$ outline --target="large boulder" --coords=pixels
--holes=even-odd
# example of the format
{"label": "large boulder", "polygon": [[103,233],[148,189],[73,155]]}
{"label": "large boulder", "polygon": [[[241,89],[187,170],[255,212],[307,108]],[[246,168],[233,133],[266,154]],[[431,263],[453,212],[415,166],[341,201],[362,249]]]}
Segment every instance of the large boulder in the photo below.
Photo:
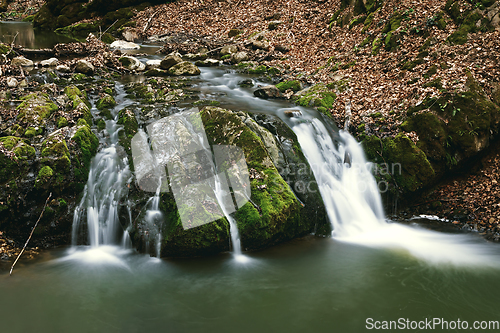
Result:
{"label": "large boulder", "polygon": [[[206,107],[198,113],[202,123],[186,124],[169,120],[158,128],[152,127],[147,130],[151,134],[172,133],[176,138],[169,137],[172,142],[168,147],[186,154],[190,152],[191,143],[198,138],[197,131],[204,131],[209,143],[215,151],[220,147],[237,147],[242,154],[240,162],[222,163],[216,158],[218,168],[233,176],[230,181],[247,178],[250,183],[248,194],[244,195],[232,184],[237,206],[234,215],[239,232],[243,250],[259,249],[319,230],[323,234],[329,234],[329,226],[321,196],[310,185],[311,193],[294,193],[294,188],[306,188],[299,183],[297,172],[291,172],[308,164],[301,151],[297,139],[291,130],[277,118],[255,121],[249,114],[242,112],[237,113],[216,107]],[[181,163],[174,158],[168,168],[169,172],[175,172],[176,177],[170,176],[184,184],[179,193],[184,193],[184,200],[179,200],[179,196],[169,192],[162,193],[160,205],[164,220],[162,232],[161,256],[194,256],[205,255],[230,250],[230,224],[223,214],[214,220],[206,220],[207,216],[215,214],[219,202],[202,191],[202,187],[199,181],[200,164],[196,159],[187,164]],[[135,240],[143,250],[155,252],[145,248],[152,227],[143,219],[135,227],[133,234]],[[310,171],[301,180],[307,185],[314,182],[314,177]],[[260,123],[269,125],[281,137],[280,142]],[[146,197],[142,201],[146,203],[151,194],[132,193],[133,197]],[[188,119],[198,112],[191,110],[184,117]],[[135,170],[145,170],[139,165],[134,165]],[[162,140],[156,137],[153,141],[158,144]],[[236,170],[230,168],[235,165],[239,165]],[[155,185],[150,188],[154,193]],[[198,170],[193,175],[190,171]],[[282,177],[287,177],[288,184]],[[188,220],[182,218],[189,215]],[[172,149],[168,156],[172,156]]]}
{"label": "large boulder", "polygon": [[201,72],[199,68],[195,65],[187,61],[183,61],[169,68],[168,71],[169,75],[177,76],[188,75],[190,76],[195,75],[199,75]]}

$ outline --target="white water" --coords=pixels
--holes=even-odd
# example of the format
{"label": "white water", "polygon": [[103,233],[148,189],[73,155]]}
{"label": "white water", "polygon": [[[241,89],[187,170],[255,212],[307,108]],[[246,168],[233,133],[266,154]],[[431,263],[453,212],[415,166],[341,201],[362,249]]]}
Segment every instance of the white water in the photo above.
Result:
{"label": "white water", "polygon": [[[132,174],[129,169],[127,155],[118,143],[118,135],[123,126],[117,125],[117,109],[111,111],[114,119],[106,121],[106,129],[108,137],[106,138],[105,147],[100,150],[92,160],[87,183],[84,190],[82,199],[74,211],[72,243],[75,247],[78,242],[78,234],[86,225],[88,232],[88,242],[93,250],[101,246],[130,245],[130,237],[127,231],[122,229],[119,219],[119,210],[128,193],[128,185],[132,179]],[[116,88],[122,94],[118,94],[117,99],[123,98],[124,94],[120,86]],[[93,253],[88,253],[91,258]],[[122,103],[121,107],[127,106]],[[82,219],[85,214],[86,220]]]}
{"label": "white water", "polygon": [[163,214],[159,207],[160,200],[161,182],[157,189],[154,196],[149,200],[148,204],[148,208],[146,212],[144,220],[148,229],[146,235],[146,249],[149,250],[151,241],[155,242],[154,243],[154,251],[157,258],[160,258],[161,250],[162,233],[163,219]]}

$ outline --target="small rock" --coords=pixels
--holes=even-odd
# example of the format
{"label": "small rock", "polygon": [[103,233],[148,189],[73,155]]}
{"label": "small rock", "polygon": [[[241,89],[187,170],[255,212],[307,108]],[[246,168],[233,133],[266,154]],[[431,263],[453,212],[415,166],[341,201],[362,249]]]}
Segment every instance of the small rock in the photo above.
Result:
{"label": "small rock", "polygon": [[159,77],[164,76],[168,76],[168,72],[159,68],[154,68],[147,70],[144,74],[144,75],[149,76],[155,76]]}
{"label": "small rock", "polygon": [[284,116],[285,114],[286,116],[291,118],[292,117],[300,117],[302,114],[300,110],[285,110],[284,112]]}
{"label": "small rock", "polygon": [[31,67],[34,65],[33,61],[28,59],[23,56],[19,56],[12,59],[11,64],[13,66]]}
{"label": "small rock", "polygon": [[197,60],[203,60],[207,59],[208,56],[207,53],[197,53],[195,54],[189,53],[185,55],[186,58],[190,60],[196,61]]}
{"label": "small rock", "polygon": [[280,52],[283,53],[288,53],[290,50],[291,49],[287,47],[282,45],[276,45],[275,48],[275,50]]}
{"label": "small rock", "polygon": [[20,81],[18,85],[20,88],[24,88],[28,86],[27,80],[25,79],[24,79]]}
{"label": "small rock", "polygon": [[232,62],[236,64],[241,62],[243,61],[247,61],[249,58],[247,52],[243,51],[241,51],[232,55],[231,60]]}
{"label": "small rock", "polygon": [[254,81],[251,79],[246,79],[244,80],[243,80],[237,83],[241,87],[246,87],[250,88],[254,86]]}
{"label": "small rock", "polygon": [[201,72],[199,68],[193,64],[187,61],[183,61],[183,62],[178,63],[171,67],[170,67],[168,71],[169,75],[179,76],[184,75],[199,75]]}
{"label": "small rock", "polygon": [[252,48],[257,49],[259,49],[268,51],[269,49],[269,43],[265,41],[255,40],[253,40],[252,43]]}
{"label": "small rock", "polygon": [[80,73],[82,73],[88,75],[92,75],[95,69],[94,68],[94,67],[89,61],[85,60],[78,60],[78,61],[75,68],[75,72]]}
{"label": "small rock", "polygon": [[67,73],[71,72],[71,70],[69,66],[65,65],[58,65],[57,67],[56,65],[56,70],[63,73]]}
{"label": "small rock", "polygon": [[277,29],[278,26],[284,22],[280,21],[271,21],[268,25],[268,30],[273,30]]}
{"label": "small rock", "polygon": [[227,45],[223,47],[222,48],[220,52],[221,57],[222,56],[230,54],[233,54],[238,52],[238,47],[235,45]]}
{"label": "small rock", "polygon": [[182,58],[179,56],[174,54],[170,54],[163,58],[160,63],[160,68],[166,70],[170,69],[173,66],[177,64],[182,62]]}
{"label": "small rock", "polygon": [[129,42],[134,42],[140,39],[139,37],[138,30],[137,28],[127,27],[122,31],[122,35],[125,40]]}
{"label": "small rock", "polygon": [[237,36],[243,32],[242,30],[236,29],[231,29],[228,33],[228,37],[231,38]]}
{"label": "small rock", "polygon": [[53,67],[57,66],[58,62],[58,59],[56,58],[51,58],[46,60],[40,61],[40,66],[43,67]]}
{"label": "small rock", "polygon": [[111,49],[112,48],[119,49],[140,49],[140,47],[139,45],[135,43],[122,40],[117,40],[110,44]]}
{"label": "small rock", "polygon": [[130,56],[124,56],[119,58],[120,63],[126,68],[132,71],[143,71],[146,69],[146,65],[144,64],[138,59],[134,57]]}
{"label": "small rock", "polygon": [[281,92],[280,91],[276,86],[272,85],[268,85],[258,89],[254,91],[254,95],[257,97],[266,99],[271,98],[281,98],[283,97]]}
{"label": "small rock", "polygon": [[152,69],[159,68],[161,63],[161,60],[148,60],[146,63],[146,69],[148,70]]}
{"label": "small rock", "polygon": [[207,59],[205,60],[199,60],[195,62],[195,65],[201,67],[209,67],[220,66],[220,61],[215,59]]}
{"label": "small rock", "polygon": [[9,88],[13,88],[17,87],[18,83],[17,79],[13,77],[8,77],[7,80],[7,85]]}

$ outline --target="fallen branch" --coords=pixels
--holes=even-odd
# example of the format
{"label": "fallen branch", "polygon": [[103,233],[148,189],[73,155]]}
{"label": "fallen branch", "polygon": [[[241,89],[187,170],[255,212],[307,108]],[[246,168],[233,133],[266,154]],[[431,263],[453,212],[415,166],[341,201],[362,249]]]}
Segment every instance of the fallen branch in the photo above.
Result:
{"label": "fallen branch", "polygon": [[117,21],[118,23],[118,19],[116,20],[114,20],[116,21],[112,23],[99,37],[99,40],[101,40],[103,34],[104,35]]}
{"label": "fallen branch", "polygon": [[145,33],[150,27],[152,23],[151,23],[153,18],[159,13],[159,11],[155,11],[153,14],[148,20],[142,32],[142,34],[146,34]]}
{"label": "fallen branch", "polygon": [[34,232],[34,231],[43,215],[44,212],[48,202],[52,195],[52,193],[50,193],[45,203],[41,213],[33,228],[32,229],[30,234],[23,248],[19,254],[11,267],[9,275],[11,276],[13,271],[14,267],[24,252]]}

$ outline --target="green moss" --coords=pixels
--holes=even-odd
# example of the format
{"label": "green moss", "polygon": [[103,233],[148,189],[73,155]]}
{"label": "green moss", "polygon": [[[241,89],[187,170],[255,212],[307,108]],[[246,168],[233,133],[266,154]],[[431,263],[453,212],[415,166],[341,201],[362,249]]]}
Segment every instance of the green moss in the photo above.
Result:
{"label": "green moss", "polygon": [[99,100],[96,105],[97,109],[101,110],[113,108],[115,105],[116,107],[116,102],[114,98],[111,95],[107,94],[103,94],[105,95],[101,98]]}
{"label": "green moss", "polygon": [[104,43],[109,44],[110,44],[116,40],[117,39],[113,37],[110,33],[107,32],[105,33],[101,36],[101,39]]}
{"label": "green moss", "polygon": [[25,123],[38,127],[42,126],[47,118],[51,116],[53,112],[57,111],[58,109],[57,105],[52,102],[47,95],[39,92],[35,92],[27,95],[21,98],[22,102],[17,108],[19,112],[17,118],[19,120]]}
{"label": "green moss", "polygon": [[6,149],[10,151],[22,140],[20,138],[12,136],[7,136],[9,137],[0,137],[0,142],[3,146]]}
{"label": "green moss", "polygon": [[57,127],[60,128],[64,127],[68,125],[68,122],[66,118],[64,117],[60,117],[57,122]]}
{"label": "green moss", "polygon": [[440,90],[443,89],[441,77],[438,77],[424,84],[424,87],[434,87]]}
{"label": "green moss", "polygon": [[72,80],[76,82],[78,82],[87,81],[88,79],[87,75],[86,75],[82,73],[74,73],[71,77]]}
{"label": "green moss", "polygon": [[350,29],[355,26],[359,24],[364,23],[367,17],[366,15],[361,15],[363,16],[359,16],[351,20],[348,27]]}
{"label": "green moss", "polygon": [[40,170],[36,179],[35,184],[35,188],[39,189],[45,185],[50,182],[51,179],[54,174],[54,172],[50,166],[45,166],[40,169]]}
{"label": "green moss", "polygon": [[374,55],[378,54],[380,48],[382,44],[382,42],[381,38],[377,37],[376,37],[373,42],[372,45],[372,50],[371,54]]}
{"label": "green moss", "polygon": [[301,85],[300,81],[296,80],[290,80],[288,81],[284,81],[277,84],[276,86],[281,92],[285,92],[286,90],[291,89],[295,92],[296,92],[302,89],[302,85]]}
{"label": "green moss", "polygon": [[193,106],[219,106],[220,104],[220,102],[215,100],[198,100],[193,103]]}
{"label": "green moss", "polygon": [[231,54],[226,54],[228,55],[225,55],[220,58],[221,60],[230,59],[231,58]]}
{"label": "green moss", "polygon": [[24,160],[31,159],[35,158],[36,154],[36,153],[35,149],[31,146],[26,144],[22,144],[14,149],[13,151],[16,156],[18,160]]}
{"label": "green moss", "polygon": [[432,76],[437,73],[437,67],[436,65],[432,65],[426,72],[427,73],[424,73],[423,77],[427,79],[431,77]]}
{"label": "green moss", "polygon": [[10,47],[5,44],[1,43],[0,44],[0,54],[6,54],[10,53],[11,49]]}
{"label": "green moss", "polygon": [[331,91],[323,84],[316,84],[316,85],[306,90],[304,90],[299,94],[297,96],[296,104],[307,107],[307,106],[322,107],[329,109],[333,108],[333,103],[335,102],[336,96],[335,92]]}
{"label": "green moss", "polygon": [[417,66],[418,65],[424,63],[424,59],[420,58],[417,58],[412,61],[408,61],[402,65],[402,70],[411,70]]}
{"label": "green moss", "polygon": [[87,125],[80,125],[78,129],[75,133],[71,139],[76,142],[80,150],[81,154],[81,162],[82,162],[86,172],[85,174],[88,174],[88,169],[90,165],[91,158],[96,154],[99,143],[99,140]]}
{"label": "green moss", "polygon": [[249,74],[263,74],[267,72],[266,66],[264,65],[260,65],[252,68],[248,68],[247,70]]}

